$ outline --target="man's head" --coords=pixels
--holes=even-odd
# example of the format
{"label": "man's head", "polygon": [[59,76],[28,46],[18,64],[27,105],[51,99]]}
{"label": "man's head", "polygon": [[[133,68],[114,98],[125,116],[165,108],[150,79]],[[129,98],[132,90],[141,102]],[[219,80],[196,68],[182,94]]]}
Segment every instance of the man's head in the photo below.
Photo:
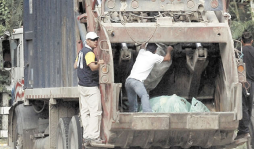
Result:
{"label": "man's head", "polygon": [[98,44],[98,40],[99,36],[94,32],[90,32],[86,34],[86,44],[92,48],[92,49],[96,48]]}
{"label": "man's head", "polygon": [[154,43],[148,43],[146,49],[147,51],[151,51],[149,52],[155,53],[156,50],[158,46]]}
{"label": "man's head", "polygon": [[244,32],[242,35],[242,42],[245,44],[250,43],[251,45],[253,41],[252,37],[252,34],[249,32]]}

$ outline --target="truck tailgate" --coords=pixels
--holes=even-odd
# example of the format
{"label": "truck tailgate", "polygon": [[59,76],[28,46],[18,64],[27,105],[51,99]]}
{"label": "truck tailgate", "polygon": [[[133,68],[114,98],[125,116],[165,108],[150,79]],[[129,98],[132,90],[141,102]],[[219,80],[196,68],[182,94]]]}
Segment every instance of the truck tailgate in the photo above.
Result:
{"label": "truck tailgate", "polygon": [[234,132],[238,126],[238,121],[234,119],[236,113],[230,112],[216,112],[212,113],[119,113],[119,120],[112,123],[110,132],[112,133],[111,138],[108,139],[109,143],[113,143],[119,146],[127,147],[130,146],[142,146],[140,147],[159,146],[165,148],[165,147],[176,146],[188,147],[191,146],[203,146],[201,147],[219,146],[223,144],[227,144],[231,143],[233,138]]}

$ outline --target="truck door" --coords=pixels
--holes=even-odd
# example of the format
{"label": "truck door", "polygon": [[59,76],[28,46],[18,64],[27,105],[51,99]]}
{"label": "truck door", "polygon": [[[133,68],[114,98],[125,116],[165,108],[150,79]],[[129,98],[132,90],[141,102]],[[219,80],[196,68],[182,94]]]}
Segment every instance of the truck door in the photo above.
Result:
{"label": "truck door", "polygon": [[12,69],[12,76],[13,88],[12,88],[14,95],[13,97],[15,97],[14,102],[17,101],[22,100],[22,99],[24,96],[23,85],[24,87],[24,64],[23,47],[22,34],[18,35],[17,34],[18,38],[15,38],[17,36],[14,35],[14,39],[10,40],[11,61]]}

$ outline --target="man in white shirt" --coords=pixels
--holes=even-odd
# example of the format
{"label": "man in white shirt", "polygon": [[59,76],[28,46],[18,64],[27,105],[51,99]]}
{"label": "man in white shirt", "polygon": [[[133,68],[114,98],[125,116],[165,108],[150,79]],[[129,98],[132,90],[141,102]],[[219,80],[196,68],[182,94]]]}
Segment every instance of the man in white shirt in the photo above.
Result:
{"label": "man in white shirt", "polygon": [[152,112],[152,110],[149,101],[149,96],[147,92],[143,83],[143,81],[147,78],[151,71],[155,63],[160,63],[163,61],[170,61],[171,59],[171,55],[170,53],[173,49],[170,45],[167,49],[167,53],[165,57],[155,54],[157,47],[158,46],[154,43],[148,43],[145,51],[145,45],[147,44],[143,44],[142,43],[141,48],[131,71],[131,73],[129,77],[128,77],[126,81],[125,86],[127,93],[129,104],[129,112],[137,112],[138,108],[137,99],[137,95],[141,98],[142,108],[143,112]]}

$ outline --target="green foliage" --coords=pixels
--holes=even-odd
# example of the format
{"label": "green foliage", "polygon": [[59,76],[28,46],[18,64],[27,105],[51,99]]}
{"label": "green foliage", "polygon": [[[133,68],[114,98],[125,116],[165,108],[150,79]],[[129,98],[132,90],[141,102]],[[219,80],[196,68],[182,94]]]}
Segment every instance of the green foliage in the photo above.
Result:
{"label": "green foliage", "polygon": [[0,25],[0,35],[2,35],[6,29],[6,27],[2,25]]}
{"label": "green foliage", "polygon": [[232,34],[233,39],[240,40],[243,32],[246,31],[252,32],[253,36],[254,34],[254,22],[252,19],[253,14],[252,12],[251,5],[249,0],[231,0],[230,4],[229,5],[229,13],[230,13],[232,18],[231,19],[230,26]]}
{"label": "green foliage", "polygon": [[8,71],[4,71],[0,70],[0,92],[6,92],[7,90],[5,86],[8,85],[10,85],[11,81],[10,83],[10,75]]}
{"label": "green foliage", "polygon": [[23,0],[1,0],[0,3],[0,34],[1,36],[4,32],[5,31],[9,31],[11,34],[12,32],[14,30],[12,29],[21,27],[22,23],[23,7]]}
{"label": "green foliage", "polygon": [[241,22],[245,21],[249,21],[247,20],[251,19],[252,15],[250,2],[247,1],[243,2],[235,2],[235,0],[232,2],[230,2],[229,7],[229,11],[231,15],[232,19],[232,20],[243,21]]}
{"label": "green foliage", "polygon": [[252,20],[250,20],[248,21],[243,22],[239,21],[231,21],[230,26],[232,34],[233,39],[235,39],[240,40],[241,38],[242,33],[245,31],[252,32],[253,34],[254,28],[254,21]]}

